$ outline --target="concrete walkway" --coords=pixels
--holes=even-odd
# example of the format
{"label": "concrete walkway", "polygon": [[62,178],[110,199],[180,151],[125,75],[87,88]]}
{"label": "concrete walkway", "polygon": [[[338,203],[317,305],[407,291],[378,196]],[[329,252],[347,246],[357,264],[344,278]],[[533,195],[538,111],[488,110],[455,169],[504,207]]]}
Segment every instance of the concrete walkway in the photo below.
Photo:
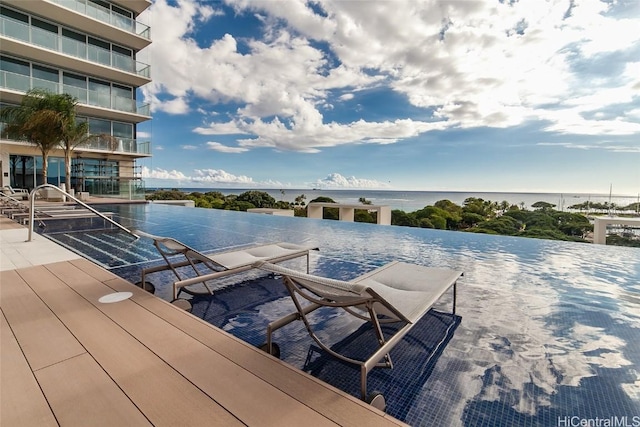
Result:
{"label": "concrete walkway", "polygon": [[80,256],[69,250],[34,232],[32,242],[27,242],[28,236],[28,229],[3,216],[0,220],[0,271],[13,270],[20,268],[71,260],[81,258]]}

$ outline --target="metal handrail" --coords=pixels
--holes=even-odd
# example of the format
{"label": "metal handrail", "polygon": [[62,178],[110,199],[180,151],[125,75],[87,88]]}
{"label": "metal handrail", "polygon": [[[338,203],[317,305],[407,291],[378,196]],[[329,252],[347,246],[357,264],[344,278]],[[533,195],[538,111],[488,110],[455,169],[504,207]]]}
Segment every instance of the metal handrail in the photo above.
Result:
{"label": "metal handrail", "polygon": [[30,202],[29,217],[29,228],[28,241],[32,241],[34,217],[35,211],[35,196],[36,192],[43,188],[52,188],[59,192],[63,195],[71,199],[85,208],[129,234],[138,239],[140,238],[135,233],[109,218],[70,194],[56,186],[51,184],[43,184],[38,186],[31,191],[29,197]]}

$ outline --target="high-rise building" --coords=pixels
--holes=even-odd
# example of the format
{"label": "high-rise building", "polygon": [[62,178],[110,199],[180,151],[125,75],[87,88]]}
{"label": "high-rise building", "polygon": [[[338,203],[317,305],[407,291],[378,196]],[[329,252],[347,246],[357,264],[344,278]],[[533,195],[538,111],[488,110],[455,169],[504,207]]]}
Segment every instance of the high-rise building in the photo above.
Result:
{"label": "high-rise building", "polygon": [[[149,105],[141,105],[137,100],[137,88],[151,81],[150,66],[136,60],[137,53],[151,43],[150,28],[137,20],[138,15],[151,5],[151,0],[0,0],[0,105],[18,105],[27,91],[34,88],[43,88],[56,93],[69,93],[79,100],[77,114],[79,119],[88,121],[90,134],[102,136],[76,148],[72,160],[71,183],[74,190],[88,192],[93,195],[132,198],[143,198],[144,185],[135,160],[151,156],[151,144],[148,139],[140,140],[136,138],[138,124],[151,119]],[[59,185],[66,182],[63,151],[56,148],[50,152],[47,177],[42,177],[42,159],[39,149],[29,142],[10,140],[4,132],[0,136],[0,165],[2,185],[31,189],[43,183]]]}

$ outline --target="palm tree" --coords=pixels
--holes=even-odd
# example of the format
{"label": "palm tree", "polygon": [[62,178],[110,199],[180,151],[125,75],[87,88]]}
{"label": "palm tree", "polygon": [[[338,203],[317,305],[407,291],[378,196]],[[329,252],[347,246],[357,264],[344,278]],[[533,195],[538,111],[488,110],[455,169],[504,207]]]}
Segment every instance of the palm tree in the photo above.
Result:
{"label": "palm tree", "polygon": [[65,179],[67,192],[71,187],[71,162],[73,150],[78,146],[97,138],[97,136],[88,134],[89,126],[87,122],[76,122],[74,116],[73,121],[69,120],[65,127],[64,134],[61,143],[64,152],[65,166]]}
{"label": "palm tree", "polygon": [[0,111],[0,119],[6,123],[5,130],[10,137],[16,139],[24,139],[38,146],[41,152],[43,161],[43,182],[47,183],[47,166],[49,152],[62,141],[67,116],[67,109],[70,96],[65,94],[56,94],[43,89],[36,88],[28,91],[22,100],[21,105],[5,107]]}

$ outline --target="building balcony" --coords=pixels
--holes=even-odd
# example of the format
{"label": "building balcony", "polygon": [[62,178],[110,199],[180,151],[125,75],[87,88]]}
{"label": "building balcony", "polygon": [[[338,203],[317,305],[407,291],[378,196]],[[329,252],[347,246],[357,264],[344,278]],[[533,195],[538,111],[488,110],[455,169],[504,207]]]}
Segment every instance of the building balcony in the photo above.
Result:
{"label": "building balcony", "polygon": [[88,143],[80,145],[75,149],[76,152],[97,151],[101,151],[119,154],[133,154],[137,157],[144,157],[151,156],[151,141],[140,141],[135,139],[112,137],[97,138]]}
{"label": "building balcony", "polygon": [[139,123],[150,119],[150,104],[138,104],[135,99],[127,98],[100,91],[94,91],[87,89],[55,82],[4,71],[0,71],[0,93],[3,101],[19,103],[24,95],[31,89],[38,88],[45,89],[55,93],[67,93],[78,99],[78,114],[86,115],[114,120],[124,121],[132,123]]}
{"label": "building balcony", "polygon": [[33,0],[29,1],[19,0],[2,0],[5,4],[13,6],[27,12],[42,16],[57,22],[62,22],[71,27],[90,34],[98,34],[104,38],[131,48],[137,51],[142,49],[151,43],[150,27],[137,21],[130,17],[126,16],[87,0]]}
{"label": "building balcony", "polygon": [[111,0],[111,3],[119,5],[134,12],[134,13],[139,14],[151,6],[152,3],[151,0]]}
{"label": "building balcony", "polygon": [[[99,152],[123,155],[129,155],[135,158],[151,156],[151,142],[127,138],[109,137],[98,137],[89,142],[78,146],[73,150],[76,154],[84,152]],[[10,142],[17,145],[32,146],[36,146],[25,140],[16,140],[9,137],[4,130],[4,123],[0,122],[0,141],[5,142]]]}
{"label": "building balcony", "polygon": [[149,65],[136,61],[132,57],[104,48],[50,32],[7,17],[2,16],[0,20],[0,42],[3,52],[64,68],[73,70],[112,81],[139,87],[151,81]]}

